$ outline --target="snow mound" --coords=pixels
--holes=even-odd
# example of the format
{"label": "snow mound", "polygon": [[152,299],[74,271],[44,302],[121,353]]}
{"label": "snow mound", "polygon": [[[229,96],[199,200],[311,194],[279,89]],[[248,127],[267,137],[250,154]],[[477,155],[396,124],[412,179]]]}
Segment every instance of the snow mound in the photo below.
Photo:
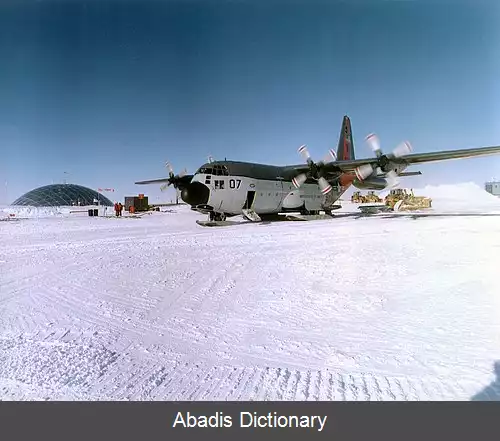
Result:
{"label": "snow mound", "polygon": [[[61,217],[80,215],[88,216],[88,209],[96,209],[96,206],[77,206],[79,207],[68,206],[44,207],[24,206],[10,206],[3,209],[0,217],[29,218],[38,218]],[[101,217],[104,213],[105,207],[99,207],[99,214]],[[107,207],[108,213],[111,213],[112,207]]]}
{"label": "snow mound", "polygon": [[464,182],[466,183],[432,186],[428,185],[421,189],[414,189],[415,196],[424,196],[432,198],[432,207],[438,211],[457,211],[461,212],[468,211],[477,211],[500,212],[500,198],[490,194],[474,182]]}
{"label": "snow mound", "polygon": [[[500,213],[500,198],[489,193],[480,186],[473,182],[465,182],[457,184],[428,185],[422,188],[413,188],[414,195],[428,197],[432,199],[432,211],[439,212],[468,213]],[[378,195],[384,199],[390,191],[384,191]],[[408,187],[400,187],[408,189]]]}
{"label": "snow mound", "polygon": [[467,182],[465,183],[450,185],[426,186],[421,191],[426,193],[431,197],[453,199],[472,199],[481,202],[489,203],[497,206],[500,202],[499,198],[487,192],[474,182]]}
{"label": "snow mound", "polygon": [[63,214],[60,207],[45,207],[41,208],[37,207],[30,207],[9,207],[2,210],[8,216],[19,218],[34,218],[45,217],[60,216]]}
{"label": "snow mound", "polygon": [[3,206],[0,206],[0,220],[3,220],[8,219],[9,215],[7,211],[7,207]]}

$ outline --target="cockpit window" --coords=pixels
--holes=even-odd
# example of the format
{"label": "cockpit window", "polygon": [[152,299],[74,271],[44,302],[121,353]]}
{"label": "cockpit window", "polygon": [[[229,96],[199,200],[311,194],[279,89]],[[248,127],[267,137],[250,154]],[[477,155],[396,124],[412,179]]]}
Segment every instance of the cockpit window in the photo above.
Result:
{"label": "cockpit window", "polygon": [[226,165],[214,165],[211,167],[201,167],[197,172],[197,174],[201,174],[219,176],[229,176],[229,171]]}
{"label": "cockpit window", "polygon": [[201,167],[197,172],[197,174],[201,174],[212,175],[213,173],[212,169],[207,167]]}
{"label": "cockpit window", "polygon": [[227,176],[229,175],[228,168],[224,165],[217,165],[213,167],[215,168],[214,173],[215,174],[218,176]]}

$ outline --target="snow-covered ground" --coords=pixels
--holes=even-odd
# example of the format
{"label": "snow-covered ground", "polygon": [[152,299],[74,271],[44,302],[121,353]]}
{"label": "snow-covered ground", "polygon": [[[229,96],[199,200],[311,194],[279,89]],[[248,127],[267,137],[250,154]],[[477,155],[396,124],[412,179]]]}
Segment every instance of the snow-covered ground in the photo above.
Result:
{"label": "snow-covered ground", "polygon": [[[500,381],[495,372],[495,362],[500,359],[500,286],[498,277],[500,245],[500,216],[395,217],[391,216],[357,217],[341,216],[332,220],[251,224],[219,228],[202,228],[194,220],[205,218],[180,205],[166,212],[121,219],[35,212],[9,217],[14,208],[1,209],[0,236],[0,399],[141,400],[439,400],[500,399]],[[500,201],[471,183],[455,187],[427,187],[414,193],[433,197],[433,213],[500,213]],[[343,212],[357,208],[346,202]]]}

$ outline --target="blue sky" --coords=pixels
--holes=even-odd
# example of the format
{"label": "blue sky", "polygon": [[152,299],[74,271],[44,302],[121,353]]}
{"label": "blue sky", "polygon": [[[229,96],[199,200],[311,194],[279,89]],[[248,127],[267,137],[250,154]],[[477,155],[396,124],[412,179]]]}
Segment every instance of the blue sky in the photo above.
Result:
{"label": "blue sky", "polygon": [[[35,187],[65,180],[93,188],[112,187],[116,189],[113,199],[144,191],[154,201],[171,198],[154,186],[135,186],[134,181],[165,176],[164,162],[169,159],[178,170],[186,167],[191,173],[211,155],[220,158],[278,164],[301,163],[297,147],[306,142],[313,156],[320,158],[337,143],[343,114],[351,116],[357,158],[373,155],[362,139],[371,131],[377,132],[386,151],[407,138],[417,152],[500,144],[499,105],[500,94],[499,7],[491,3],[395,1],[368,2],[190,1],[41,1],[3,2],[0,6],[0,182],[0,203],[7,203]],[[494,176],[500,178],[500,156],[421,166],[423,177],[405,179],[408,186],[469,181],[481,184]]]}

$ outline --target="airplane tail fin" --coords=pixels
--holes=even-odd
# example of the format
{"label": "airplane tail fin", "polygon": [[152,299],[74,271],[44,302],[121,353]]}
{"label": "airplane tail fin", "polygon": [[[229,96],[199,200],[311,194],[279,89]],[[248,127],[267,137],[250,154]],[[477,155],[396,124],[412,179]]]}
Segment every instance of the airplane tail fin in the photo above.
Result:
{"label": "airplane tail fin", "polygon": [[354,144],[353,144],[351,127],[350,118],[346,115],[343,119],[339,142],[337,150],[337,160],[351,160],[355,159]]}

